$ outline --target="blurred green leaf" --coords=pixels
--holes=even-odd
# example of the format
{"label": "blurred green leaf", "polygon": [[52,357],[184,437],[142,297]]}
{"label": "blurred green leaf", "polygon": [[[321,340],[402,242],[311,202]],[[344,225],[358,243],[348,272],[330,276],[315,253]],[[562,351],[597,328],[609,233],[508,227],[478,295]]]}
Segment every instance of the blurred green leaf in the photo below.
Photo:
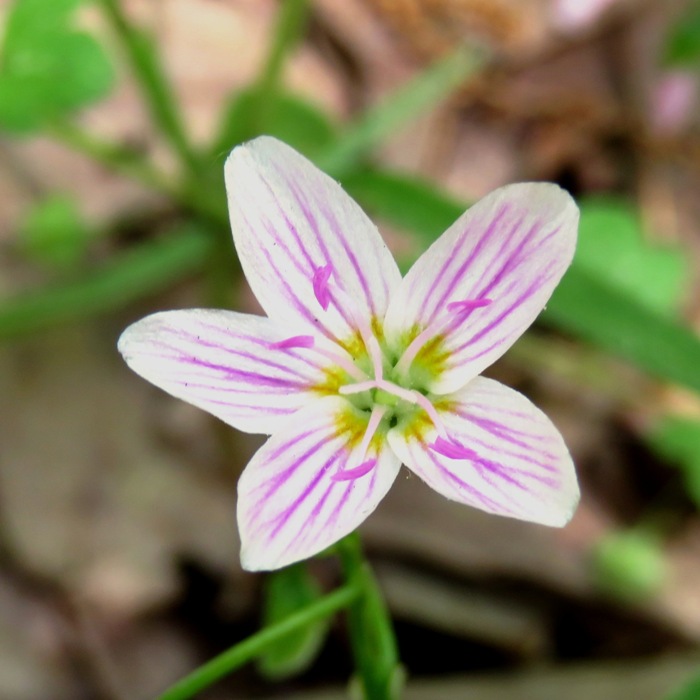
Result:
{"label": "blurred green leaf", "polygon": [[28,256],[42,263],[62,268],[71,267],[82,259],[86,251],[91,232],[79,213],[76,202],[73,198],[58,194],[54,194],[39,202],[28,211],[19,227],[20,245]]}
{"label": "blurred green leaf", "polygon": [[634,601],[646,598],[654,594],[662,585],[666,572],[666,566],[661,547],[656,537],[650,534],[636,530],[631,530],[608,535],[598,544],[593,555],[593,561],[600,586],[615,596]]}
{"label": "blurred green leaf", "polygon": [[700,338],[692,331],[674,320],[650,310],[628,295],[618,290],[598,275],[581,268],[576,260],[561,281],[540,318],[544,322],[571,333],[632,362],[656,377],[674,382],[700,392]]}
{"label": "blurred green leaf", "polygon": [[672,66],[685,66],[696,65],[700,59],[700,2],[696,1],[687,6],[686,10],[672,25],[667,36],[663,54],[664,64]]}
{"label": "blurred green leaf", "polygon": [[444,99],[482,66],[483,58],[482,53],[472,49],[460,48],[433,65],[390,95],[381,103],[365,112],[353,123],[348,126],[338,140],[319,156],[316,162],[323,170],[338,175],[346,171],[372,148],[391,136],[401,126],[415,119]]}
{"label": "blurred green leaf", "polygon": [[38,129],[45,123],[61,117],[104,97],[110,90],[114,77],[113,70],[101,46],[89,35],[72,27],[69,21],[80,0],[15,0],[9,11],[3,43],[0,52],[0,127],[12,132],[25,133]]}
{"label": "blurred green leaf", "polygon": [[[321,598],[321,591],[315,579],[311,576],[305,563],[300,563],[269,574],[265,579],[263,628],[274,625]],[[269,646],[258,660],[258,668],[264,676],[274,679],[282,679],[301,673],[313,663],[323,644],[330,621],[323,619],[315,622],[298,631],[287,635]]]}
{"label": "blurred green leaf", "polygon": [[654,450],[664,458],[674,463],[682,470],[686,491],[698,507],[700,507],[700,421],[688,418],[672,417],[667,417],[654,429],[649,433],[648,440]]}
{"label": "blurred green leaf", "polygon": [[675,315],[689,282],[689,268],[686,255],[677,247],[653,245],[645,241],[639,216],[629,203],[613,199],[591,199],[580,202],[581,216],[576,259],[577,267],[588,271],[651,310],[664,314]]}
{"label": "blurred green leaf", "polygon": [[282,92],[273,94],[268,97],[270,104],[261,116],[262,121],[254,132],[251,126],[257,120],[259,103],[258,88],[254,86],[237,94],[231,101],[225,113],[216,139],[212,148],[213,157],[223,160],[234,146],[258,134],[267,134],[277,137],[312,159],[333,142],[337,136],[336,128],[319,108],[295,96]]}
{"label": "blurred green leaf", "polygon": [[377,169],[362,169],[345,174],[341,180],[345,189],[369,211],[376,216],[387,220],[406,231],[416,234],[427,247],[465,211],[466,205],[442,191],[431,183],[418,177]]}
{"label": "blurred green leaf", "polygon": [[694,677],[680,688],[666,697],[665,700],[700,700],[700,674]]}
{"label": "blurred green leaf", "polygon": [[121,307],[132,301],[166,288],[175,281],[203,266],[213,249],[214,237],[200,226],[192,224],[184,224],[158,240],[150,241],[116,256],[108,263],[64,284],[52,286],[17,297],[0,301],[0,338],[36,331],[63,322],[85,318]]}

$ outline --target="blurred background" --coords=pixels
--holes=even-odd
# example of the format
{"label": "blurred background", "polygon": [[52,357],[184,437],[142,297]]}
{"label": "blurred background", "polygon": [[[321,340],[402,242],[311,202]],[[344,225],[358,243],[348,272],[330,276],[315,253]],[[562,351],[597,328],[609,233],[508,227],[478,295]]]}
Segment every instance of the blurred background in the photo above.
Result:
{"label": "blurred background", "polygon": [[[155,310],[203,306],[258,311],[233,256],[222,179],[222,161],[235,144],[265,132],[285,139],[338,179],[375,219],[404,268],[470,204],[497,186],[524,180],[554,180],[575,195],[583,214],[576,262],[536,325],[489,373],[528,395],[562,430],[575,459],[584,496],[572,524],[560,531],[489,516],[444,500],[405,471],[361,533],[394,619],[408,680],[406,698],[496,700],[561,699],[694,700],[700,693],[700,553],[700,303],[700,133],[698,79],[700,60],[700,3],[664,0],[0,0],[0,697],[4,700],[147,700],[202,662],[341,581],[332,556],[276,576],[246,574],[239,568],[235,510],[236,477],[260,442],[157,390],[128,371],[116,351],[116,338],[129,323]],[[343,616],[302,634],[212,688],[201,698],[342,698],[352,669]]]}

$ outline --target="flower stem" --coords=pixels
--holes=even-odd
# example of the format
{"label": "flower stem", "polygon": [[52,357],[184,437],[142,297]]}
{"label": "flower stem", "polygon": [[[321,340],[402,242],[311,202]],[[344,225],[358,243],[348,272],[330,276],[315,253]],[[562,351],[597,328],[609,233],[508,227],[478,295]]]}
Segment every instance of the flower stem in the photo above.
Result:
{"label": "flower stem", "polygon": [[202,164],[198,155],[191,145],[187,136],[180,112],[174,98],[174,94],[162,68],[152,40],[146,33],[133,25],[124,13],[119,0],[100,0],[103,10],[113,29],[123,46],[154,124],[170,144],[188,171],[194,175],[200,173]]}
{"label": "flower stem", "polygon": [[336,546],[348,584],[360,586],[362,596],[353,602],[349,610],[349,624],[352,647],[365,700],[389,700],[398,696],[402,679],[402,674],[399,662],[397,646],[392,624],[381,593],[369,565],[364,558],[358,533],[353,533],[339,542]]}
{"label": "flower stem", "polygon": [[351,582],[279,622],[264,629],[239,643],[203,665],[165,691],[157,700],[188,700],[223,677],[256,657],[270,645],[286,635],[303,627],[331,615],[353,603],[363,593],[359,582]]}

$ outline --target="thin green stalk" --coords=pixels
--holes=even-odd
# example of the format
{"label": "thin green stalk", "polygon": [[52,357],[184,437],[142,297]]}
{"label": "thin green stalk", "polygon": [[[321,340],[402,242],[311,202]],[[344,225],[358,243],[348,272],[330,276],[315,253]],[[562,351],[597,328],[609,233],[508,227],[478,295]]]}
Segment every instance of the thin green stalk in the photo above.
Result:
{"label": "thin green stalk", "polygon": [[308,0],[282,0],[275,28],[275,32],[265,64],[257,82],[259,90],[263,96],[273,94],[277,91],[280,81],[284,63],[291,50],[296,46],[306,27]]}
{"label": "thin green stalk", "polygon": [[278,93],[285,61],[302,36],[306,26],[308,0],[283,0],[280,5],[274,33],[264,65],[255,83],[252,87],[253,103],[246,116],[245,124],[239,124],[237,132],[241,141],[245,141],[265,132],[269,121],[270,111],[275,107],[275,98]]}
{"label": "thin green stalk", "polygon": [[349,608],[349,625],[352,646],[363,694],[364,700],[391,700],[397,697],[402,679],[402,672],[399,661],[397,645],[391,621],[380,590],[370,568],[363,555],[359,535],[353,532],[336,545],[347,581],[360,587],[363,594]]}
{"label": "thin green stalk", "polygon": [[352,124],[347,127],[341,137],[317,160],[317,164],[325,171],[338,175],[343,173],[372,148],[381,143],[403,125],[427,110],[434,108],[435,104],[446,97],[483,66],[484,54],[473,49],[461,47],[441,59],[387,97],[383,102],[367,110]]}
{"label": "thin green stalk", "polygon": [[353,603],[360,596],[361,588],[357,582],[351,582],[324,597],[280,622],[264,629],[241,642],[208,662],[172,686],[161,695],[157,700],[188,700],[226,675],[260,655],[271,643],[276,642],[288,634],[335,613]]}
{"label": "thin green stalk", "polygon": [[99,0],[107,18],[123,46],[154,124],[171,145],[188,171],[194,175],[201,173],[202,165],[197,154],[190,144],[180,112],[174,98],[174,93],[165,75],[153,42],[147,34],[133,25],[122,11],[120,0]]}

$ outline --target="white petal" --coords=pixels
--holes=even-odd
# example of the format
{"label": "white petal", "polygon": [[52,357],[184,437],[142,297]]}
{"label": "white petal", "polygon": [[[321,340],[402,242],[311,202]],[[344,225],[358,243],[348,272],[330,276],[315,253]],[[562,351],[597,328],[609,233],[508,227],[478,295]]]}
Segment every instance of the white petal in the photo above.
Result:
{"label": "white petal", "polygon": [[[288,146],[270,137],[260,137],[233,150],[226,163],[225,172],[234,242],[249,284],[268,315],[279,322],[307,329],[317,329],[329,337],[343,340],[351,336],[358,327],[358,317],[366,325],[373,317],[382,318],[387,308],[390,294],[400,284],[400,272],[376,228],[358,206],[337,183]],[[328,306],[325,290],[313,289],[320,276],[326,281],[331,300]]]}
{"label": "white petal", "polygon": [[138,374],[169,393],[211,413],[230,425],[246,432],[270,434],[293,413],[319,394],[313,390],[325,380],[323,366],[329,363],[313,347],[302,347],[314,339],[309,337],[289,338],[270,319],[228,311],[195,309],[157,313],[135,323],[125,330],[119,341],[119,349],[129,366]]}
{"label": "white petal", "polygon": [[579,499],[579,490],[572,460],[559,432],[547,417],[521,394],[493,380],[478,377],[457,393],[442,398],[443,407],[437,407],[451,441],[461,446],[468,457],[450,458],[432,447],[438,439],[437,432],[432,428],[420,435],[414,433],[404,434],[397,428],[389,432],[388,441],[399,458],[429,485],[447,498],[464,503],[488,512],[557,527],[565,525],[571,518]]}
{"label": "white petal", "polygon": [[353,468],[353,449],[367,422],[367,415],[352,408],[348,402],[338,397],[326,397],[295,414],[281,431],[273,435],[254,456],[244,471],[238,485],[238,523],[242,543],[241,560],[244,568],[251,571],[276,569],[309,557],[328,547],[355,529],[376,507],[391,486],[400,468],[400,463],[386,444],[374,442],[366,457],[377,459],[376,467],[356,479],[334,480],[333,476]]}
{"label": "white petal", "polygon": [[[577,236],[578,210],[572,198],[555,184],[527,183],[500,188],[474,205],[447,230],[416,262],[393,297],[385,321],[385,335],[395,349],[412,329],[435,328],[435,335],[443,337],[440,372],[426,389],[441,395],[456,391],[502,355],[527,328],[541,311],[572,260]],[[485,303],[461,314],[453,309],[461,302],[480,301]]]}

